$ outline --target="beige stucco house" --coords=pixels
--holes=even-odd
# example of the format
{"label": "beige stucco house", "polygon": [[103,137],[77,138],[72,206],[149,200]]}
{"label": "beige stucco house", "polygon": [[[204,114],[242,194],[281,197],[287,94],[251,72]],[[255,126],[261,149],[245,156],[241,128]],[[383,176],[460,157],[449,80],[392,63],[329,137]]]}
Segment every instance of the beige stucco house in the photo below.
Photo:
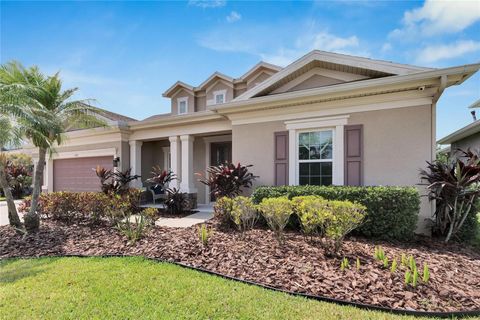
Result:
{"label": "beige stucco house", "polygon": [[[435,117],[436,102],[447,87],[460,84],[480,68],[480,64],[476,64],[440,69],[433,69],[320,51],[312,51],[284,68],[262,62],[254,66],[238,79],[216,72],[197,87],[179,81],[165,91],[164,96],[171,99],[171,113],[153,116],[141,121],[117,121],[109,127],[69,132],[67,143],[57,148],[56,153],[48,160],[44,183],[45,190],[88,190],[98,188],[91,170],[97,163],[112,167],[112,160],[118,157],[120,169],[130,168],[144,180],[148,178],[152,165],[158,165],[173,170],[178,176],[178,187],[185,192],[197,195],[199,204],[210,202],[209,190],[197,180],[195,173],[204,171],[207,166],[225,161],[239,162],[253,165],[251,170],[259,177],[255,185],[309,184],[360,185],[417,185],[419,181],[418,170],[435,157]],[[433,208],[423,199],[421,217],[430,217]],[[137,186],[141,187],[144,182],[138,181]]]}

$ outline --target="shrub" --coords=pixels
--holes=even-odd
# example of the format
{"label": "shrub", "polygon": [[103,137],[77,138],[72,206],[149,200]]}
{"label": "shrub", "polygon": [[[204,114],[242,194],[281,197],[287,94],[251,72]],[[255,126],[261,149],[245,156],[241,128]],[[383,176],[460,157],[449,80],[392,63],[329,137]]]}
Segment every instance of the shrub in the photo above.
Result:
{"label": "shrub", "polygon": [[206,169],[208,177],[201,177],[200,182],[208,186],[212,195],[217,199],[225,196],[230,197],[234,197],[240,194],[243,188],[250,188],[257,177],[247,170],[253,165],[242,165],[239,163],[235,166],[233,163],[227,164],[221,164],[217,166],[211,166]]}
{"label": "shrub", "polygon": [[254,203],[260,203],[264,198],[285,197],[292,198],[297,196],[316,195],[329,200],[346,200],[366,206],[366,215],[365,222],[354,232],[369,237],[403,240],[410,239],[414,234],[418,217],[420,203],[420,199],[418,191],[415,187],[386,187],[382,186],[368,187],[338,186],[282,186],[278,187],[260,187],[255,190],[252,196]]}
{"label": "shrub", "polygon": [[165,190],[169,183],[174,180],[176,179],[176,175],[171,171],[164,170],[162,169],[158,166],[153,166],[151,174],[151,178],[147,179],[146,182],[149,183],[153,184],[155,187],[159,186],[164,190]]}
{"label": "shrub", "polygon": [[332,248],[335,253],[339,251],[346,235],[359,226],[364,218],[365,207],[348,201],[333,201],[325,200],[318,196],[302,196],[292,198],[295,213],[298,215],[304,233],[310,235],[317,234],[321,236],[325,236],[328,241],[322,244],[328,249]]}
{"label": "shrub", "polygon": [[364,218],[365,206],[359,204],[355,204],[349,201],[327,201],[327,205],[331,213],[327,218],[325,232],[327,238],[333,240],[334,251],[338,252],[342,245],[345,236],[359,226],[362,222]]}
{"label": "shrub", "polygon": [[207,246],[210,238],[213,233],[213,230],[209,230],[205,224],[202,224],[198,231],[199,233],[199,239],[203,246]]}
{"label": "shrub", "polygon": [[136,175],[131,175],[131,168],[124,171],[108,170],[98,165],[94,170],[96,174],[100,181],[102,191],[105,193],[112,193],[121,194],[126,193],[130,190],[129,183],[141,177],[142,176]]}
{"label": "shrub", "polygon": [[216,200],[214,207],[214,215],[215,217],[220,219],[223,223],[228,225],[232,222],[231,218],[231,214],[233,205],[233,199],[228,197],[222,197]]}
{"label": "shrub", "polygon": [[258,214],[256,206],[252,202],[251,198],[247,197],[239,196],[232,200],[231,218],[239,230],[243,231],[248,230],[253,228],[255,224],[258,219]]}
{"label": "shrub", "polygon": [[294,211],[297,215],[299,219],[302,230],[306,235],[318,235],[323,236],[325,232],[325,226],[331,212],[328,208],[326,201],[323,201],[323,198],[318,196],[301,196],[299,197],[293,197],[292,202],[294,207]]}
{"label": "shrub", "polygon": [[[122,195],[111,194],[107,194],[100,192],[61,192],[41,193],[39,200],[38,211],[41,217],[69,223],[88,222],[86,223],[96,224],[103,220],[109,220],[113,225],[127,213],[134,214],[140,212],[139,202],[141,191],[136,189],[131,189]],[[18,209],[22,212],[28,212],[32,198],[28,197],[22,203]]]}
{"label": "shrub", "polygon": [[8,160],[5,167],[5,176],[10,187],[12,195],[15,199],[19,199],[30,193],[31,189],[32,181],[32,166],[28,166]]}
{"label": "shrub", "polygon": [[166,206],[168,211],[172,214],[179,214],[185,211],[185,209],[188,204],[186,194],[175,188],[169,188],[167,190],[165,202],[164,202]]}
{"label": "shrub", "polygon": [[421,170],[421,178],[427,182],[428,195],[430,200],[435,201],[437,205],[435,215],[435,230],[445,237],[445,242],[447,242],[459,233],[468,217],[476,214],[475,207],[476,201],[480,195],[480,161],[479,156],[469,150],[465,151],[459,150],[462,154],[463,160],[459,157],[453,162],[449,163],[444,163],[440,161],[428,162],[427,170]]}
{"label": "shrub", "polygon": [[265,219],[270,228],[274,231],[277,238],[281,243],[283,240],[283,233],[284,229],[288,222],[290,217],[293,212],[293,206],[291,201],[286,197],[280,197],[278,198],[271,198],[263,199],[259,206],[259,210],[261,211],[262,215]]}

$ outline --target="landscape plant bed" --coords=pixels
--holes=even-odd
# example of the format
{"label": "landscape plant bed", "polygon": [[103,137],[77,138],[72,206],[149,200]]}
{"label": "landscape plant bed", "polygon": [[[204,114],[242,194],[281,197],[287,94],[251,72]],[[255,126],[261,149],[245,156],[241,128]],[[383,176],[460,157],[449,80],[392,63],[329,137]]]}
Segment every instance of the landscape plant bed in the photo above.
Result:
{"label": "landscape plant bed", "polygon": [[[182,229],[153,227],[144,238],[132,246],[116,230],[106,227],[91,228],[83,225],[66,225],[48,220],[43,222],[40,232],[23,238],[8,226],[0,227],[0,258],[70,255],[139,255],[178,263],[215,272],[224,275],[288,291],[389,308],[409,310],[445,312],[480,310],[480,278],[478,272],[480,265],[480,253],[456,244],[446,245],[423,238],[406,245],[375,241],[358,238],[348,238],[339,257],[326,257],[318,243],[308,241],[298,233],[286,232],[284,245],[280,245],[269,230],[257,229],[242,234],[232,229],[224,229],[215,222],[207,224],[212,232],[206,247],[199,241],[198,226]],[[414,256],[420,270],[424,262],[428,264],[431,274],[430,280],[425,285],[421,281],[415,289],[404,285],[404,271],[401,267],[393,274],[373,257],[375,247],[380,245],[391,260],[404,254]],[[343,256],[349,259],[351,266],[344,271],[339,270]],[[360,270],[356,269],[355,262],[358,257],[360,261]]]}

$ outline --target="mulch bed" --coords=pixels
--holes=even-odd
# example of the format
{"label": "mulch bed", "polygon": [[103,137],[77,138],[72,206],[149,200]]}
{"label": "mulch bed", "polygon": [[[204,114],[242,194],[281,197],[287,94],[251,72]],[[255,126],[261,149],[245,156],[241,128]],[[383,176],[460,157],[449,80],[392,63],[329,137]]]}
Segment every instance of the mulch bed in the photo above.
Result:
{"label": "mulch bed", "polygon": [[[417,239],[415,243],[399,244],[355,238],[346,240],[340,257],[328,257],[318,244],[308,241],[300,234],[291,231],[286,234],[284,245],[280,245],[269,230],[257,229],[241,234],[234,230],[224,228],[214,221],[207,224],[214,231],[206,248],[200,243],[197,226],[184,229],[178,228],[152,227],[145,237],[132,246],[116,230],[106,227],[91,227],[84,225],[70,225],[44,220],[39,232],[22,238],[9,226],[0,226],[0,258],[24,256],[47,256],[71,254],[90,255],[111,255],[116,254],[139,255],[187,264],[245,280],[252,281],[285,290],[392,308],[427,311],[457,311],[480,310],[480,253],[456,244],[447,245],[426,239]],[[424,261],[430,266],[431,278],[427,284],[420,284],[416,289],[404,287],[404,269],[400,268],[395,274],[381,267],[381,263],[372,258],[375,245],[381,245],[390,259],[396,256],[398,261],[402,253],[414,256],[421,273]],[[342,256],[350,259],[351,268],[343,272],[339,269]],[[354,263],[358,257],[362,263],[358,272]]]}

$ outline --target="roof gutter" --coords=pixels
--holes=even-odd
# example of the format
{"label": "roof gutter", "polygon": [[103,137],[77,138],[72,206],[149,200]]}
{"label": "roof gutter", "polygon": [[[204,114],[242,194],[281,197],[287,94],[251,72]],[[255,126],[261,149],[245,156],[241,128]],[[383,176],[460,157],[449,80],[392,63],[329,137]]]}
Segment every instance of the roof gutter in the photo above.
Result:
{"label": "roof gutter", "polygon": [[447,75],[442,75],[440,78],[440,85],[437,92],[433,97],[433,103],[435,103],[437,102],[447,86],[447,82],[448,78]]}

